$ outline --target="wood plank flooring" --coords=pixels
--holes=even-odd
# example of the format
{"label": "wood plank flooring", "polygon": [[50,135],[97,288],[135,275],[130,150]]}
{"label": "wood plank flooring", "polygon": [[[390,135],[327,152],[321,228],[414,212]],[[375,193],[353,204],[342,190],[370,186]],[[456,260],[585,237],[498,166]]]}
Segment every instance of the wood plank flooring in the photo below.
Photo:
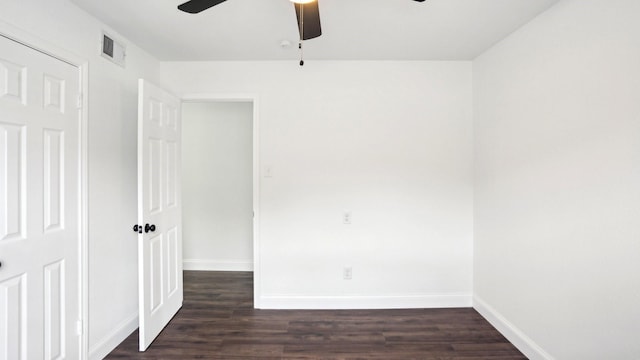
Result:
{"label": "wood plank flooring", "polygon": [[235,360],[280,359],[294,360],[327,359],[355,360],[360,359],[481,360],[506,360],[527,359],[473,309],[342,310],[253,310],[252,274],[233,272],[199,272],[185,271],[184,276],[184,306],[145,353],[137,352],[138,335],[137,330],[114,350],[106,359],[215,359]]}

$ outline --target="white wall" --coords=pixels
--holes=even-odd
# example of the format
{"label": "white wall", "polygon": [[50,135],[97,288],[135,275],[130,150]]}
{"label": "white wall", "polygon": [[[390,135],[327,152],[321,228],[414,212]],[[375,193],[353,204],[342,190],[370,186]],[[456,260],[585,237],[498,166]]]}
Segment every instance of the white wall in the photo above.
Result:
{"label": "white wall", "polygon": [[[302,69],[293,61],[283,62],[182,62],[161,64],[161,73],[167,86],[178,93],[256,94],[259,100],[259,159],[262,169],[272,168],[272,178],[260,177],[259,220],[260,283],[258,305],[262,307],[333,307],[470,306],[472,282],[472,199],[471,63],[466,62],[308,62]],[[352,211],[353,224],[343,225],[342,216],[344,210]],[[342,279],[344,265],[353,267],[353,280]]]}
{"label": "white wall", "polygon": [[89,282],[89,346],[94,358],[99,358],[137,327],[137,244],[136,235],[131,229],[137,218],[136,158],[137,146],[137,77],[144,77],[152,80],[157,77],[157,60],[127,42],[127,66],[124,70],[99,56],[101,31],[110,29],[65,0],[22,0],[0,2],[0,20],[31,34],[89,61]]}
{"label": "white wall", "polygon": [[185,270],[234,271],[249,271],[253,269],[253,108],[252,102],[234,101],[188,102],[182,105],[182,135],[184,140],[182,147],[183,253]]}
{"label": "white wall", "polygon": [[640,26],[640,3],[636,0],[566,0],[551,9],[474,61],[476,185],[475,190],[475,257],[474,282],[475,306],[496,324],[533,359],[640,359],[640,230]]}

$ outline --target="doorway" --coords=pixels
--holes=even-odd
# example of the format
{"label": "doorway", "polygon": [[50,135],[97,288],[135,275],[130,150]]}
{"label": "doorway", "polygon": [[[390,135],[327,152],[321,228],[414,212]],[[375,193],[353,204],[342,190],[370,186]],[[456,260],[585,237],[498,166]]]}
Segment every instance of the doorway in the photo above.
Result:
{"label": "doorway", "polygon": [[209,100],[184,101],[182,105],[182,179],[183,213],[183,262],[185,270],[218,271],[253,271],[255,267],[254,260],[254,201],[255,195],[254,176],[256,160],[254,154],[254,124],[255,105],[253,100]]}

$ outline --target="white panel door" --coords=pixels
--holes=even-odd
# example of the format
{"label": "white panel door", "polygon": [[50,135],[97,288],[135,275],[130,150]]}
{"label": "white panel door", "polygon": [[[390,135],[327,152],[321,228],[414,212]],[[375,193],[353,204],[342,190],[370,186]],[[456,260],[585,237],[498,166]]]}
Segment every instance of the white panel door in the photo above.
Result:
{"label": "white panel door", "polygon": [[80,185],[79,181],[80,153],[79,129],[80,125],[80,111],[77,105],[79,90],[79,69],[54,58],[0,36],[0,318],[0,360],[39,359],[78,359],[80,355],[80,337],[75,328],[80,317],[79,264],[80,229],[79,214]]}
{"label": "white panel door", "polygon": [[139,349],[144,352],[181,307],[183,299],[181,202],[180,184],[181,144],[180,100],[161,89],[141,79],[139,85],[138,152],[138,201],[140,230],[138,251],[139,257]]}

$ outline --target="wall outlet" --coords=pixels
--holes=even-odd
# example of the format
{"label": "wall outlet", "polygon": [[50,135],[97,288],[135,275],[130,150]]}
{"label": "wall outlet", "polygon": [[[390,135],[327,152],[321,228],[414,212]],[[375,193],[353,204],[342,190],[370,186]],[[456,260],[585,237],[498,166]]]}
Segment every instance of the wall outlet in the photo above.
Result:
{"label": "wall outlet", "polygon": [[343,224],[351,224],[352,222],[352,215],[350,211],[344,211],[343,216]]}
{"label": "wall outlet", "polygon": [[343,272],[343,279],[346,280],[351,280],[352,278],[352,267],[344,267]]}

